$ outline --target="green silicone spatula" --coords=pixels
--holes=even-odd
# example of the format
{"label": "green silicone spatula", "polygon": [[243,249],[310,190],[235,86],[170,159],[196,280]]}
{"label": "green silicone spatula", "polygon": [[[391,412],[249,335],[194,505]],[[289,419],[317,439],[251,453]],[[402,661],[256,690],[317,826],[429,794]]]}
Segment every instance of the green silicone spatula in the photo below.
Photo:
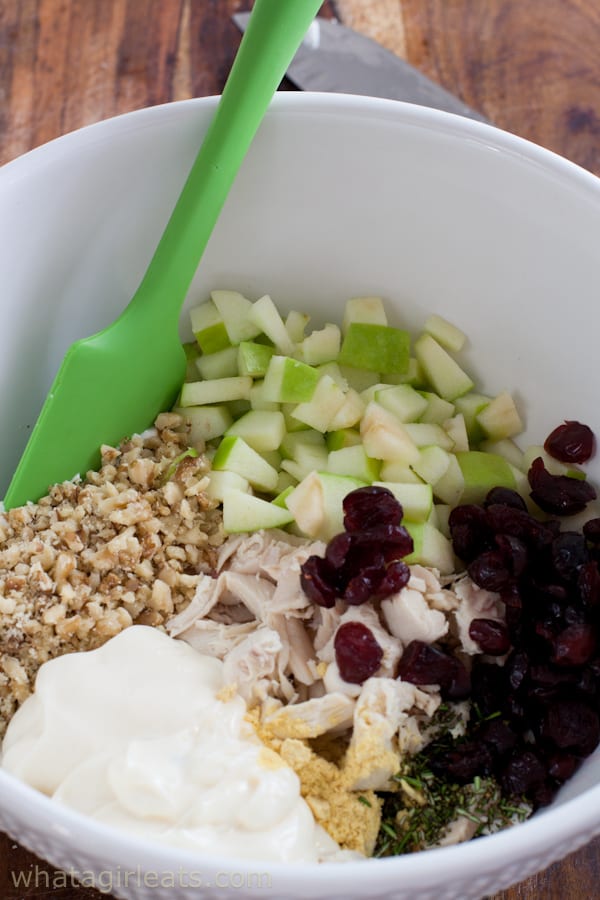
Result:
{"label": "green silicone spatula", "polygon": [[276,89],[323,0],[256,0],[251,18],[214,117],[144,278],[128,306],[113,324],[93,336],[78,341],[70,347],[57,374],[4,499],[6,509],[36,500],[45,494],[50,486],[98,466],[100,444],[117,444],[125,437],[150,427],[159,412],[171,408],[184,377],[185,359],[178,335],[178,320],[185,296],[231,186]]}

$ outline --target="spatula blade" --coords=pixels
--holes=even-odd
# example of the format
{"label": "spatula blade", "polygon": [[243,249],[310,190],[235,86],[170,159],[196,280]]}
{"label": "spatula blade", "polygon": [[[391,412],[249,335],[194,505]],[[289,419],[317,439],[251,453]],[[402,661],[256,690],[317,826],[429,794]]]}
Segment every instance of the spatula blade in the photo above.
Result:
{"label": "spatula blade", "polygon": [[86,473],[90,469],[99,467],[101,444],[116,445],[126,437],[150,427],[160,411],[171,408],[185,375],[185,355],[177,335],[165,334],[159,346],[148,346],[143,335],[139,336],[140,351],[154,356],[154,366],[144,367],[145,377],[143,381],[135,377],[136,355],[129,328],[124,328],[121,319],[101,332],[71,345],[55,378],[4,499],[4,506],[9,509],[45,495],[51,485]]}

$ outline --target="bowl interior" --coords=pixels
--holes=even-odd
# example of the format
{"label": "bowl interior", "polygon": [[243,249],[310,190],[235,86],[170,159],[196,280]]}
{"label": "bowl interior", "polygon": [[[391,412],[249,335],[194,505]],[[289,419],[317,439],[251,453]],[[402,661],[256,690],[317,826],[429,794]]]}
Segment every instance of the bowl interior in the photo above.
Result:
{"label": "bowl interior", "polygon": [[[581,419],[600,434],[597,398],[596,347],[600,318],[597,289],[599,271],[600,181],[561,159],[493,128],[410,105],[341,96],[287,94],[276,98],[235,184],[189,292],[187,306],[206,297],[213,287],[239,289],[253,299],[267,292],[285,309],[295,308],[311,312],[315,322],[339,321],[346,298],[373,293],[384,297],[397,322],[417,331],[428,314],[436,311],[464,329],[471,340],[462,358],[485,392],[514,391],[528,423],[522,443],[537,442],[565,418]],[[0,303],[4,338],[0,372],[5,428],[0,451],[1,490],[8,481],[60,360],[71,342],[108,324],[134,293],[214,109],[214,98],[145,110],[88,128],[34,151],[0,170],[0,268],[5,278]],[[600,756],[592,757],[554,804],[580,797],[600,780]],[[576,821],[553,807],[538,819],[556,822],[557,833]],[[591,830],[595,817],[579,808],[579,823]],[[600,463],[590,464],[591,478],[600,476]],[[184,314],[181,334],[190,336]]]}

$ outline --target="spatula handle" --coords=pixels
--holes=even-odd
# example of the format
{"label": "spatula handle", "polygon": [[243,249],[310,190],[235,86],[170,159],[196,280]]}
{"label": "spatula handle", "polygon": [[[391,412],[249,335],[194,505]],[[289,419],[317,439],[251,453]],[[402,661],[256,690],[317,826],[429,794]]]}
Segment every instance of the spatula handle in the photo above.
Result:
{"label": "spatula handle", "polygon": [[174,209],[141,284],[123,315],[148,316],[165,323],[165,327],[176,326],[182,305],[202,255],[232,184],[268,106],[323,0],[256,0],[247,28],[215,114]]}

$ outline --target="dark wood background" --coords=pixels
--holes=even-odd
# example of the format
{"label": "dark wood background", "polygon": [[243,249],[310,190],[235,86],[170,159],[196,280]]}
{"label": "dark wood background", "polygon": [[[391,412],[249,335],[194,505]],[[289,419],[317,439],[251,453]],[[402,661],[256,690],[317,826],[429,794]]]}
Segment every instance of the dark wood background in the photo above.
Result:
{"label": "dark wood background", "polygon": [[[87,124],[140,107],[191,97],[220,93],[240,38],[229,18],[233,12],[249,8],[251,0],[0,0],[0,164],[46,141]],[[500,126],[549,148],[600,176],[600,0],[339,0],[325,3],[322,11],[382,42]],[[600,843],[600,839],[544,872],[497,896],[494,900],[576,900],[600,898]],[[38,861],[6,836],[0,836],[0,899],[52,897],[56,900],[88,900],[106,895],[68,885],[63,887],[51,868]],[[30,871],[48,871],[48,882],[42,877],[28,889],[15,890],[13,875]]]}

